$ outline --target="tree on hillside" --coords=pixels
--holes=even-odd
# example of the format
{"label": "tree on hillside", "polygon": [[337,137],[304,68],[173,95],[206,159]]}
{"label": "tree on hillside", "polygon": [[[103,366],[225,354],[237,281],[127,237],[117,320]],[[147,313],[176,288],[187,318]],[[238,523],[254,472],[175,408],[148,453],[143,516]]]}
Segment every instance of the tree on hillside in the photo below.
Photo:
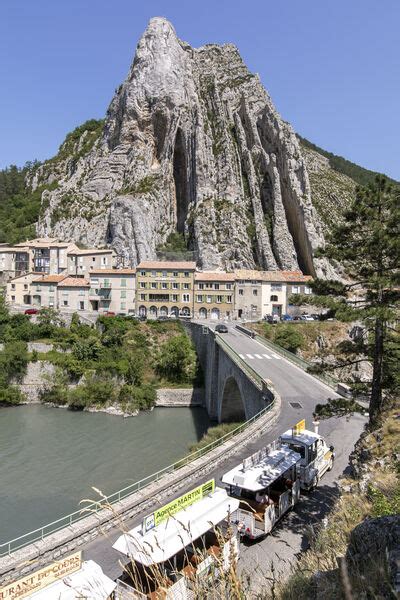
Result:
{"label": "tree on hillside", "polygon": [[399,272],[400,256],[400,197],[398,189],[393,188],[384,176],[377,176],[374,183],[356,190],[356,195],[350,207],[343,216],[343,220],[335,226],[328,238],[326,248],[319,254],[341,262],[352,282],[348,284],[328,281],[316,280],[313,285],[319,303],[334,309],[338,318],[345,320],[361,320],[368,333],[365,347],[373,366],[372,380],[370,387],[370,423],[378,422],[383,406],[383,391],[389,394],[397,392],[400,384],[395,365],[399,350],[399,338],[395,326],[398,310],[400,276]]}

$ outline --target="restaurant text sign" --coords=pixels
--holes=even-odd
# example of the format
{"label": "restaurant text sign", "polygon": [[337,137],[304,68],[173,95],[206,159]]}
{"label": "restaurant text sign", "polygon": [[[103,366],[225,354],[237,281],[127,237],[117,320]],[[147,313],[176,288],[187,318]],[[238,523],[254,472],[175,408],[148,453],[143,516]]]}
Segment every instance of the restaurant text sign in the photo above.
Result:
{"label": "restaurant text sign", "polygon": [[0,600],[17,600],[22,599],[50,585],[56,581],[80,569],[82,560],[81,552],[77,552],[38,571],[28,575],[12,584],[0,588]]}

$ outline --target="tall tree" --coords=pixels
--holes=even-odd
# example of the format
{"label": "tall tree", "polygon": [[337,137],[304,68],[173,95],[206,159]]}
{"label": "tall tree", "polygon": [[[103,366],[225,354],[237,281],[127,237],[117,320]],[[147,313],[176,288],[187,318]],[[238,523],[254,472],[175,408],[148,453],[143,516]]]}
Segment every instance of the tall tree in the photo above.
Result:
{"label": "tall tree", "polygon": [[383,390],[389,386],[393,389],[398,386],[398,379],[392,371],[396,368],[393,357],[398,354],[399,337],[395,329],[396,318],[398,320],[400,273],[400,194],[398,188],[393,187],[384,176],[377,176],[374,183],[362,188],[358,188],[353,202],[340,223],[336,224],[330,234],[326,248],[320,253],[342,264],[350,280],[348,284],[317,280],[314,285],[315,293],[330,297],[324,303],[337,311],[337,315],[347,320],[353,319],[362,320],[370,334],[369,353],[373,366],[373,371],[370,392],[370,422],[377,422],[383,407]]}

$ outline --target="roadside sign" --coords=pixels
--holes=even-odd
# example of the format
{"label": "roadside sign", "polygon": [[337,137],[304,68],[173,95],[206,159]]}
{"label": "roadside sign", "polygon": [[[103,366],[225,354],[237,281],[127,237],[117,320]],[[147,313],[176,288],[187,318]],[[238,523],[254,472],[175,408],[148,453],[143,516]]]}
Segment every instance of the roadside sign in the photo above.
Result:
{"label": "roadside sign", "polygon": [[298,435],[305,430],[305,426],[306,424],[305,419],[304,419],[296,423],[292,429],[292,435],[294,436]]}
{"label": "roadside sign", "polygon": [[56,581],[79,570],[82,562],[82,552],[78,551],[70,556],[55,562],[40,570],[33,573],[29,574],[15,582],[4,587],[0,588],[0,600],[17,600],[29,597],[34,593],[47,587]]}
{"label": "roadside sign", "polygon": [[212,479],[197,487],[191,490],[185,494],[165,505],[144,518],[142,524],[142,533],[143,535],[156,526],[181,510],[201,500],[215,491],[215,479]]}

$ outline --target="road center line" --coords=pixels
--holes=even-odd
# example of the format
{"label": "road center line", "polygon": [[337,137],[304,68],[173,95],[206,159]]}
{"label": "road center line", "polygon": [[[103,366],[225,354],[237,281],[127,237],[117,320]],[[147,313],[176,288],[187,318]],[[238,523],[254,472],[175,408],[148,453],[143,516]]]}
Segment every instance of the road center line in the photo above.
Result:
{"label": "road center line", "polygon": [[254,356],[250,354],[246,354],[246,356],[250,359],[254,359]]}
{"label": "road center line", "polygon": [[254,356],[259,359],[262,359],[262,356],[259,354],[255,354]]}
{"label": "road center line", "polygon": [[267,354],[264,353],[263,356],[267,359],[272,359],[272,357]]}

